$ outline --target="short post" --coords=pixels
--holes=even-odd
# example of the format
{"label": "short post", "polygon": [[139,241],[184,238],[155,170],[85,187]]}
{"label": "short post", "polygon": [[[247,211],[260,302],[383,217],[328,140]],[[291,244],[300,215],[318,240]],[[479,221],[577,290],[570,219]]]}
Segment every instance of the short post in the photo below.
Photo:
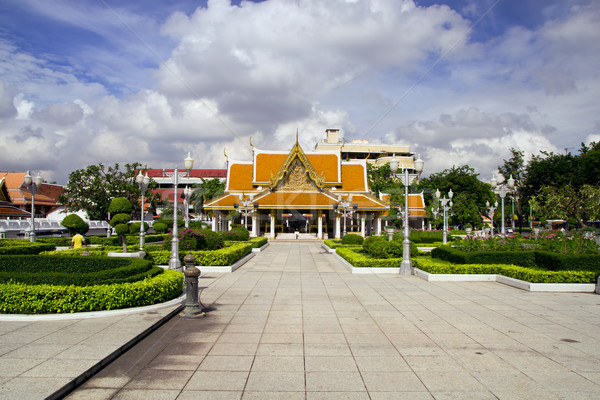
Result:
{"label": "short post", "polygon": [[184,257],[185,269],[184,273],[186,285],[186,301],[184,313],[184,317],[193,317],[202,313],[200,306],[198,291],[198,279],[201,271],[193,265],[197,259],[190,253]]}

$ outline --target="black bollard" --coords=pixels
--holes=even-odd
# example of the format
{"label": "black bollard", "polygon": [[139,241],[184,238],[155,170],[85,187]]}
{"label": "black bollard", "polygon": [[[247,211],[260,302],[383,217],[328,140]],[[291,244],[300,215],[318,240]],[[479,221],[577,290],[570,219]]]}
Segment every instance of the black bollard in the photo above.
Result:
{"label": "black bollard", "polygon": [[199,316],[203,313],[200,307],[198,287],[198,279],[201,273],[199,269],[194,266],[196,258],[190,253],[184,257],[185,269],[184,273],[186,285],[186,303],[184,313],[184,317],[190,317]]}

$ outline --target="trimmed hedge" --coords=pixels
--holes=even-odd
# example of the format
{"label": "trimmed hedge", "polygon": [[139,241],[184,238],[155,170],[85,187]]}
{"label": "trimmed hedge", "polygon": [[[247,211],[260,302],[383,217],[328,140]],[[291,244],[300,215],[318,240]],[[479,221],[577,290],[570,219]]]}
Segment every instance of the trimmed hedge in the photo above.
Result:
{"label": "trimmed hedge", "polygon": [[328,247],[332,249],[335,249],[341,245],[341,240],[335,240],[328,239],[323,241],[323,243]]}
{"label": "trimmed hedge", "polygon": [[365,253],[361,252],[362,246],[344,246],[336,248],[336,253],[341,257],[357,268],[399,268],[402,260],[402,258],[388,258],[384,259],[378,258],[373,258]]}
{"label": "trimmed hedge", "polygon": [[162,273],[162,269],[158,267],[153,267],[151,261],[135,259],[121,259],[117,260],[103,257],[64,258],[53,256],[19,256],[0,257],[0,283],[19,282],[31,285],[45,284],[56,285],[68,285],[85,286],[139,281]]}
{"label": "trimmed hedge", "polygon": [[[118,237],[114,236],[109,237],[101,236],[90,236],[85,238],[88,244],[99,244],[107,246],[114,246],[119,245],[119,241]],[[154,242],[159,242],[164,240],[166,235],[162,234],[145,234],[145,240],[147,243]],[[131,236],[126,236],[127,244],[132,245],[139,244],[139,235],[129,235]]]}
{"label": "trimmed hedge", "polygon": [[0,241],[0,255],[15,255],[19,254],[23,255],[30,254],[28,255],[38,254],[44,251],[50,251],[55,249],[55,245],[50,243],[38,242],[30,242],[25,239],[4,239]]}
{"label": "trimmed hedge", "polygon": [[449,246],[442,246],[432,250],[431,255],[432,257],[458,264],[512,264],[524,267],[537,267],[552,271],[563,270],[577,270],[600,271],[600,255],[580,254],[567,254],[538,251],[500,251],[464,252],[453,248]]}
{"label": "trimmed hedge", "polygon": [[420,257],[412,260],[415,267],[427,272],[434,274],[498,274],[517,279],[534,283],[596,283],[598,273],[589,271],[553,271],[503,264],[453,264],[449,262],[437,260],[425,257]]}
{"label": "trimmed hedge", "polygon": [[[250,252],[253,247],[253,243],[249,242],[239,242],[218,250],[183,251],[180,251],[179,258],[183,264],[183,258],[189,253],[193,254],[196,258],[195,265],[204,266],[227,266],[232,264]],[[171,256],[171,252],[167,250],[156,250],[148,248],[148,257],[158,265],[168,265]]]}
{"label": "trimmed hedge", "polygon": [[349,233],[349,234],[344,235],[342,238],[341,243],[345,245],[362,245],[364,239],[361,235]]}
{"label": "trimmed hedge", "polygon": [[27,285],[20,283],[14,283],[0,284],[0,311],[4,313],[68,313],[88,311],[109,310],[150,305],[170,300],[181,294],[183,282],[183,273],[165,269],[164,273],[139,282],[106,285],[82,286]]}
{"label": "trimmed hedge", "polygon": [[249,240],[252,244],[253,248],[259,248],[263,246],[268,243],[268,238],[266,237],[255,237]]}

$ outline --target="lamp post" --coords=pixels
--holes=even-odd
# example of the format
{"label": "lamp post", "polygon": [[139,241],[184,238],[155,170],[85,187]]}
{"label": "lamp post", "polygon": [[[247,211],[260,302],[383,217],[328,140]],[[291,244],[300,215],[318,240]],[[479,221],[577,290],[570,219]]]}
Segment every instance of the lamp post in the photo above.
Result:
{"label": "lamp post", "polygon": [[185,227],[189,229],[189,206],[191,195],[193,191],[192,189],[187,186],[185,187],[183,191],[184,198],[185,218]]}
{"label": "lamp post", "polygon": [[435,194],[437,199],[440,203],[442,207],[443,213],[443,245],[447,244],[448,217],[448,211],[452,208],[453,204],[452,200],[453,196],[452,188],[450,189],[447,195],[448,197],[444,196],[443,198],[440,198],[441,194],[437,188]]}
{"label": "lamp post", "polygon": [[240,193],[239,197],[240,201],[240,205],[243,209],[244,217],[244,228],[247,229],[247,218],[248,208],[252,202],[253,196],[249,196],[248,198],[244,199],[244,195]]}
{"label": "lamp post", "polygon": [[490,182],[492,190],[499,195],[501,199],[502,219],[501,232],[502,238],[506,238],[504,215],[504,200],[507,194],[512,191],[514,187],[515,181],[510,174],[510,178],[496,190],[497,184],[498,184],[496,179],[494,176]]}
{"label": "lamp post", "polygon": [[491,226],[491,234],[492,238],[494,234],[494,230],[493,221],[494,213],[498,206],[498,202],[497,201],[492,205],[490,205],[489,201],[486,201],[486,206],[488,209],[488,215],[490,216]]}
{"label": "lamp post", "polygon": [[351,207],[355,210],[358,208],[358,204],[352,204],[352,199],[353,199],[352,195],[350,195],[344,200],[342,200],[341,196],[338,196],[338,203],[339,204],[335,205],[334,210],[339,210],[338,206],[342,208],[343,216],[344,220],[344,224],[342,237],[346,235],[347,231],[347,226],[346,222],[348,209]]}
{"label": "lamp post", "polygon": [[31,197],[32,202],[31,207],[31,224],[30,243],[35,241],[35,195],[36,190],[42,183],[42,178],[39,172],[37,176],[33,179],[28,170],[24,178],[25,185],[29,187],[31,192],[32,198]]}
{"label": "lamp post", "polygon": [[[179,258],[179,249],[178,228],[177,224],[178,192],[178,168],[176,167],[174,171],[174,205],[172,239],[171,243],[172,245],[171,254],[171,258],[169,262],[169,268],[176,270],[182,270],[181,261]],[[188,173],[188,177],[193,165],[194,161],[191,157],[189,152],[188,155],[184,160],[184,166]]]}
{"label": "lamp post", "polygon": [[141,252],[145,243],[145,237],[144,214],[144,204],[145,204],[144,200],[145,192],[147,190],[150,180],[146,171],[145,177],[140,170],[138,175],[136,177],[136,182],[137,182],[141,192],[141,217],[140,221],[141,223],[140,227],[139,242],[139,247]]}
{"label": "lamp post", "polygon": [[[408,216],[409,218],[409,202],[408,193],[409,195],[408,187],[413,180],[418,178],[424,167],[424,162],[419,156],[414,162],[414,169],[417,174],[409,175],[408,168],[404,167],[404,174],[399,176],[405,188],[404,238],[403,243],[403,256],[400,268],[400,275],[412,275],[414,271],[410,257],[410,241],[409,237],[410,233]],[[392,159],[389,163],[393,178],[398,178],[396,174],[399,167],[399,163],[394,154]]]}

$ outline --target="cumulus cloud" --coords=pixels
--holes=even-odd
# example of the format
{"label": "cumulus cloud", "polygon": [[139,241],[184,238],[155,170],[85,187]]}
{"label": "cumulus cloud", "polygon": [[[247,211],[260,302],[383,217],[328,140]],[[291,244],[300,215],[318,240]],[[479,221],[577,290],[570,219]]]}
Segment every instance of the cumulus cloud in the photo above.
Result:
{"label": "cumulus cloud", "polygon": [[0,82],[0,119],[13,117],[17,114],[17,110],[13,103],[14,95],[12,91],[7,88],[1,80]]}

